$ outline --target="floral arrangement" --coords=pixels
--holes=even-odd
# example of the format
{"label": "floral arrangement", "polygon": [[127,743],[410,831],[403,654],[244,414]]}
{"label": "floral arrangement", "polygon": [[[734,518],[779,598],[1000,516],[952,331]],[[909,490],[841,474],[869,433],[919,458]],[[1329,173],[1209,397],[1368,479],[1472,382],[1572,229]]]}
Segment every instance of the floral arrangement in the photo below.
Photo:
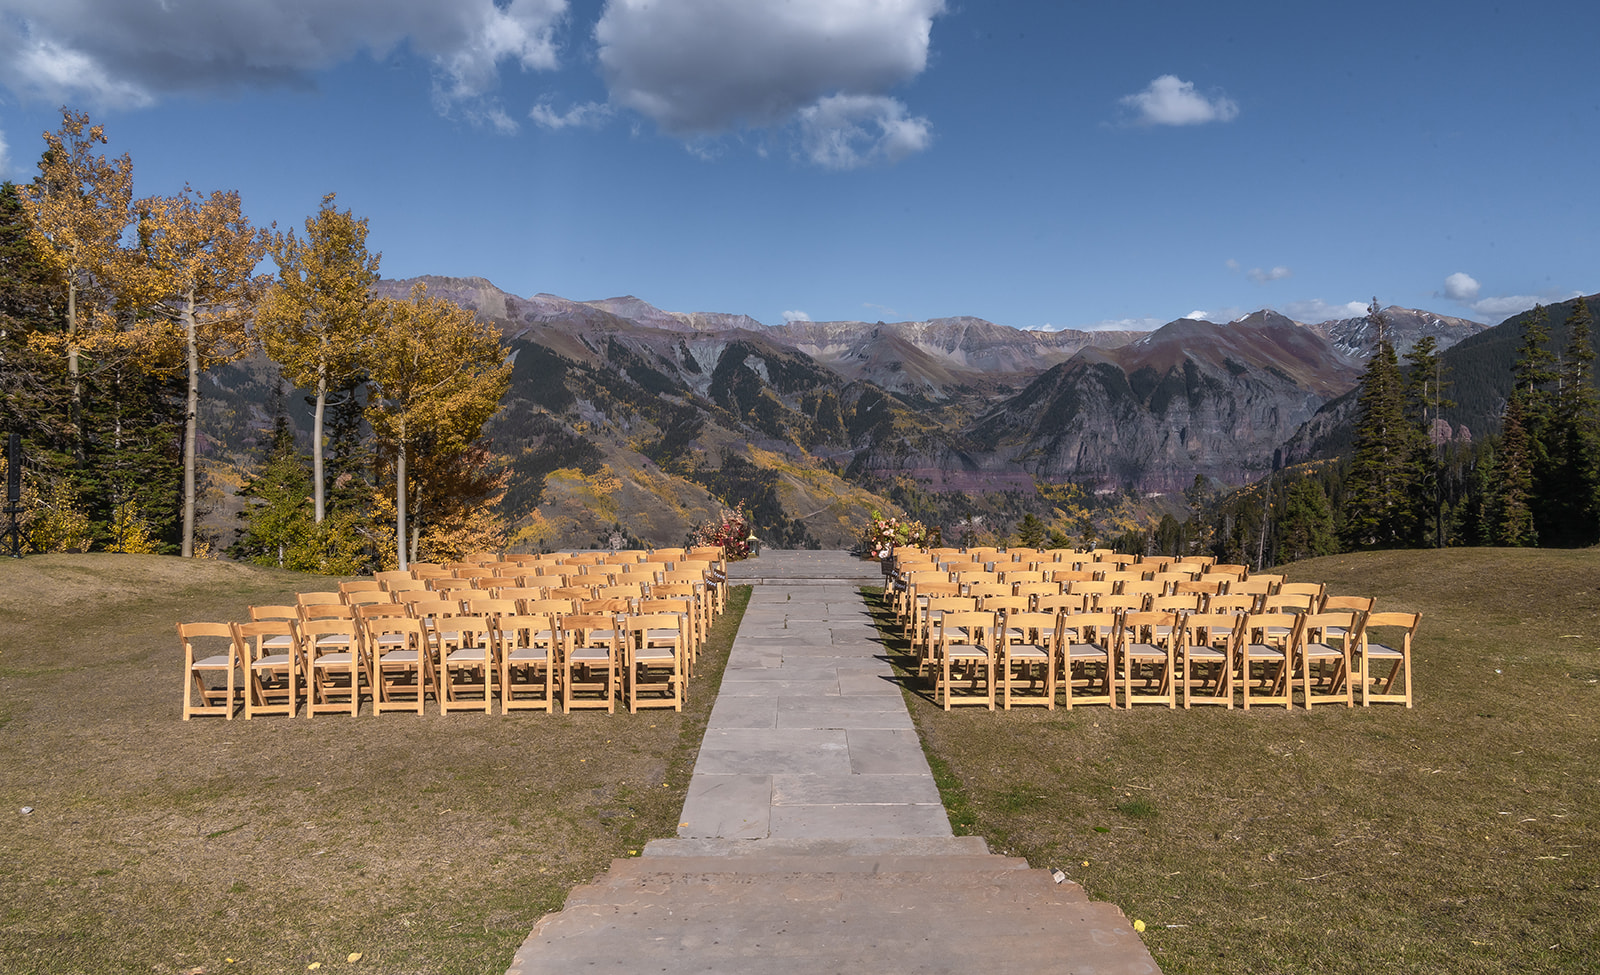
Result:
{"label": "floral arrangement", "polygon": [[869,512],[869,523],[861,533],[861,545],[866,557],[880,561],[888,559],[896,546],[910,546],[921,548],[936,547],[941,544],[940,531],[937,527],[929,529],[920,521],[883,517],[877,510]]}
{"label": "floral arrangement", "polygon": [[692,546],[721,546],[725,560],[730,562],[744,560],[750,556],[748,537],[752,533],[750,523],[743,510],[742,500],[732,511],[724,509],[719,518],[699,524],[691,530],[689,541]]}

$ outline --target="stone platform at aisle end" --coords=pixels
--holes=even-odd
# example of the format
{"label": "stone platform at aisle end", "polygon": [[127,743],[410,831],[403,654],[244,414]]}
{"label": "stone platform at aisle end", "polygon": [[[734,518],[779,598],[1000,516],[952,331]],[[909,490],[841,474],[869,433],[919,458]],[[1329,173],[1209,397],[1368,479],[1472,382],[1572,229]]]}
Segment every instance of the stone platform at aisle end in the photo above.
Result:
{"label": "stone platform at aisle end", "polygon": [[543,917],[517,953],[507,975],[568,972],[758,973],[877,972],[1111,973],[1145,975],[1160,972],[1123,913],[1018,858],[991,855],[982,837],[953,835],[892,667],[859,589],[883,582],[878,566],[840,552],[769,552],[729,567],[730,584],[754,584],[694,768],[677,837],[650,841],[639,858],[614,861],[608,873],[572,891],[562,911]]}

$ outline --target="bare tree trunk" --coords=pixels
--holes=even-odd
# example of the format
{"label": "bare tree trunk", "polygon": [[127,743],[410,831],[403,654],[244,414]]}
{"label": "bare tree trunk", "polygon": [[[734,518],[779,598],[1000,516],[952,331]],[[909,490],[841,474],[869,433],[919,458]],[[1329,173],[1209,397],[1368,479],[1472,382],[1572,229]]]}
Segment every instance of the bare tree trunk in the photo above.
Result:
{"label": "bare tree trunk", "polygon": [[403,418],[400,423],[400,436],[398,445],[396,471],[396,536],[398,568],[405,571],[409,565],[408,555],[407,514],[407,449],[405,439],[405,427]]}
{"label": "bare tree trunk", "polygon": [[68,280],[67,309],[67,364],[70,390],[69,413],[69,428],[73,443],[72,449],[76,464],[81,469],[86,463],[82,432],[82,398],[79,356],[79,330],[77,326],[77,288],[69,273]]}
{"label": "bare tree trunk", "polygon": [[327,395],[327,365],[323,361],[318,368],[318,378],[314,414],[312,451],[313,459],[314,521],[319,525],[324,520],[326,507],[325,496],[323,447],[324,418]]}
{"label": "bare tree trunk", "polygon": [[183,533],[181,557],[193,558],[196,511],[196,459],[199,376],[198,342],[194,312],[195,297],[192,288],[187,294],[183,314],[185,333],[188,374],[185,414],[183,492]]}

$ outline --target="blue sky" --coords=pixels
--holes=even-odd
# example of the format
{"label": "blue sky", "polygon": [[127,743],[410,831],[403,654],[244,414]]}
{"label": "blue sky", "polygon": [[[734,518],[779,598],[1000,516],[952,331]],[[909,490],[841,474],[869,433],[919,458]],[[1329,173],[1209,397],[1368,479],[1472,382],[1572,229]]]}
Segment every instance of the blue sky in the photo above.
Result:
{"label": "blue sky", "polygon": [[895,321],[967,314],[1018,327],[1152,327],[1190,313],[1221,321],[1267,306],[1308,322],[1344,316],[1372,299],[1495,323],[1532,304],[1596,291],[1600,93],[1591,52],[1600,6],[1586,3],[1041,3],[902,0],[0,0],[0,175],[27,180],[62,104],[87,111],[134,161],[136,195],[237,188],[253,221],[297,227],[329,191],[369,224],[384,276],[482,275],[509,292],[591,299],[631,293],[668,310],[744,313],[770,324],[785,319]]}

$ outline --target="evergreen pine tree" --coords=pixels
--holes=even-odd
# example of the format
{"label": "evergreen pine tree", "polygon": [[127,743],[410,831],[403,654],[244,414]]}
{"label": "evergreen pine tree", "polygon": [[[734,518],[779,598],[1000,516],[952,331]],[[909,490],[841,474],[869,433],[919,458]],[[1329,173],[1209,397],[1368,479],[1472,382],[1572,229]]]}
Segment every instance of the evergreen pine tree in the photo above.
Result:
{"label": "evergreen pine tree", "polygon": [[1353,459],[1346,484],[1345,537],[1349,548],[1382,548],[1408,545],[1414,538],[1416,473],[1415,465],[1416,447],[1415,427],[1406,420],[1398,360],[1391,343],[1384,337],[1370,360],[1359,387]]}
{"label": "evergreen pine tree", "polygon": [[1600,400],[1595,391],[1593,369],[1595,357],[1592,334],[1592,316],[1585,300],[1578,298],[1566,323],[1567,340],[1560,358],[1556,388],[1552,401],[1546,453],[1548,460],[1547,492],[1540,506],[1540,538],[1545,545],[1584,547],[1600,541],[1600,410]]}
{"label": "evergreen pine tree", "polygon": [[1443,411],[1456,405],[1445,395],[1450,383],[1447,369],[1441,361],[1434,336],[1423,336],[1405,356],[1409,368],[1406,374],[1405,395],[1407,412],[1415,429],[1413,464],[1417,475],[1416,544],[1444,547],[1447,542],[1445,479],[1450,427],[1442,418]]}
{"label": "evergreen pine tree", "polygon": [[1500,451],[1495,463],[1491,497],[1488,509],[1490,524],[1490,541],[1499,545],[1518,547],[1536,545],[1538,541],[1530,502],[1533,494],[1532,445],[1525,424],[1525,406],[1519,389],[1512,397],[1503,420]]}
{"label": "evergreen pine tree", "polygon": [[1279,550],[1282,560],[1291,561],[1332,554],[1338,551],[1338,541],[1335,531],[1332,511],[1326,494],[1320,482],[1314,477],[1307,477],[1296,482],[1289,488],[1283,504],[1283,513],[1279,521]]}

